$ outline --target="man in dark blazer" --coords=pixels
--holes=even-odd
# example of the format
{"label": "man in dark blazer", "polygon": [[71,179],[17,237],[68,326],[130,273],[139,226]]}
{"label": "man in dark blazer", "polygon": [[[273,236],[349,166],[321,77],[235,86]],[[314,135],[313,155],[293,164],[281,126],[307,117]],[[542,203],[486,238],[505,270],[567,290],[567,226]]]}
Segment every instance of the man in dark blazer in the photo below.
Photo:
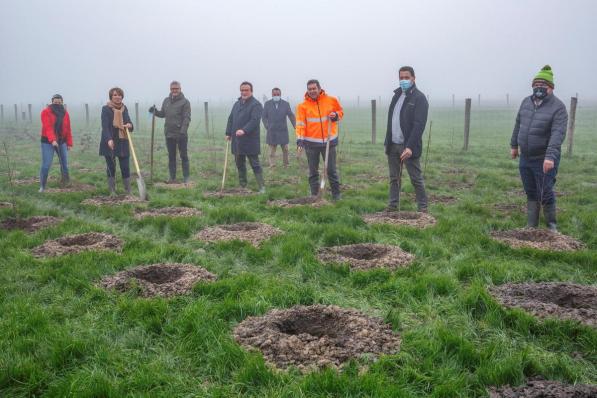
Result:
{"label": "man in dark blazer", "polygon": [[263,109],[261,104],[253,95],[253,87],[251,83],[246,81],[240,84],[240,96],[234,105],[229,116],[226,131],[226,140],[231,141],[232,152],[235,156],[235,160],[238,171],[240,187],[246,187],[247,183],[247,179],[246,158],[248,158],[256,178],[259,188],[259,193],[265,193],[265,187],[262,169],[259,162],[260,146],[260,126]]}
{"label": "man in dark blazer", "polygon": [[422,136],[425,129],[428,113],[428,102],[425,95],[416,87],[414,69],[409,66],[404,66],[399,69],[399,81],[400,87],[394,91],[394,95],[390,104],[385,142],[385,149],[388,159],[390,182],[388,211],[396,211],[400,198],[400,177],[402,167],[406,166],[411,182],[415,189],[418,212],[427,212],[428,203],[420,163],[420,159],[422,152]]}
{"label": "man in dark blazer", "polygon": [[275,159],[276,149],[279,144],[283,153],[283,161],[284,167],[288,167],[289,163],[289,154],[288,150],[289,138],[289,134],[287,124],[287,118],[295,128],[295,116],[291,109],[290,104],[281,98],[281,90],[275,87],[272,91],[272,99],[265,102],[263,111],[262,120],[267,132],[266,137],[266,142],[270,148],[269,163],[270,168],[275,166]]}

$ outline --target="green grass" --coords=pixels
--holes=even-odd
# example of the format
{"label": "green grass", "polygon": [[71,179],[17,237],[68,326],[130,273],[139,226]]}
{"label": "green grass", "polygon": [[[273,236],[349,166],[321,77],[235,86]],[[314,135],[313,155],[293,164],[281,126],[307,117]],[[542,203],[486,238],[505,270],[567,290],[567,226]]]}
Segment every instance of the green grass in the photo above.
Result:
{"label": "green grass", "polygon": [[[438,225],[424,230],[365,224],[360,215],[385,208],[388,182],[370,179],[388,174],[382,144],[368,144],[370,119],[367,109],[347,108],[339,152],[339,168],[343,182],[353,186],[337,204],[320,208],[277,209],[266,206],[267,200],[307,195],[306,171],[293,159],[291,169],[266,170],[267,195],[242,198],[203,199],[201,192],[218,189],[224,152],[200,152],[202,146],[222,146],[226,109],[214,109],[214,136],[205,134],[200,116],[195,117],[191,129],[192,178],[199,185],[193,190],[149,189],[151,207],[190,205],[204,211],[202,218],[134,220],[134,205],[100,208],[81,205],[82,200],[98,193],[38,194],[36,185],[12,187],[4,174],[0,184],[0,201],[16,200],[20,216],[46,214],[64,217],[65,223],[30,235],[0,230],[0,396],[99,397],[149,396],[264,397],[484,397],[486,386],[520,382],[535,375],[568,382],[597,383],[597,330],[571,322],[539,320],[521,311],[503,309],[489,296],[487,286],[513,281],[567,281],[597,284],[597,239],[594,223],[597,218],[597,160],[592,148],[597,110],[580,107],[578,114],[574,158],[563,157],[556,188],[569,194],[558,198],[560,231],[584,241],[588,249],[573,254],[509,249],[487,237],[490,230],[520,227],[525,223],[524,214],[495,212],[493,203],[523,203],[508,191],[521,189],[516,162],[509,160],[509,137],[516,109],[487,108],[473,113],[470,151],[462,152],[462,109],[432,109],[433,130],[426,180],[429,192],[458,196],[457,204],[430,206]],[[302,376],[298,371],[279,372],[266,366],[260,354],[241,350],[230,334],[235,325],[248,316],[262,314],[271,309],[316,303],[353,307],[386,320],[403,338],[400,352],[373,363],[354,361],[341,371],[327,369]],[[132,293],[120,295],[95,287],[100,277],[137,265],[159,262],[187,262],[201,265],[220,277],[214,284],[197,284],[190,295],[168,299],[140,299]],[[412,266],[392,272],[384,270],[351,273],[347,267],[327,267],[316,261],[315,250],[324,245],[375,242],[399,245],[417,256]],[[123,253],[85,253],[50,259],[34,259],[28,251],[47,239],[88,231],[103,231],[118,235],[126,241]],[[80,129],[84,123],[74,114],[75,146],[69,157],[73,180],[98,186],[100,194],[106,194],[103,159],[97,156],[98,125]],[[192,236],[204,226],[241,221],[263,221],[285,231],[257,249],[239,242],[210,245],[195,241]],[[8,144],[11,162],[21,178],[38,175],[39,143],[26,137],[24,129],[37,136],[37,125],[1,128],[0,138]],[[145,118],[136,136],[144,170],[148,170],[149,126]],[[156,157],[157,180],[166,178],[167,160],[160,126]],[[453,190],[446,182],[475,182],[471,190]],[[84,134],[92,134],[93,144],[82,152],[79,144]],[[279,184],[275,181],[301,175],[300,184]],[[445,174],[444,168],[464,168],[466,173],[459,175]],[[229,186],[236,186],[236,171],[230,166]],[[12,216],[12,209],[1,209],[0,218]],[[404,198],[403,209],[415,209],[411,201]],[[98,169],[93,173],[80,173],[81,168]],[[0,171],[5,171],[6,159],[1,157]],[[406,193],[413,190],[404,175]],[[381,114],[377,125],[383,127],[385,115]],[[51,173],[58,176],[57,158]]]}

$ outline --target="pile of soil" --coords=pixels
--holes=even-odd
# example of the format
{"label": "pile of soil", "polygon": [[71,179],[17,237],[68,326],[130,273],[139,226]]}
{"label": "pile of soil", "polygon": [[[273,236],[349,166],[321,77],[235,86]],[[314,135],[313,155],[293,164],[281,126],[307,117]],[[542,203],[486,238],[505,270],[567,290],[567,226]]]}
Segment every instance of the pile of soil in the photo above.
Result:
{"label": "pile of soil", "polygon": [[514,387],[509,386],[493,387],[488,390],[490,398],[592,398],[597,397],[597,386],[593,385],[570,385],[555,381],[551,381],[535,378],[527,381],[525,385]]}
{"label": "pile of soil", "polygon": [[12,208],[13,206],[13,204],[9,202],[0,202],[0,209],[3,208]]}
{"label": "pile of soil", "polygon": [[43,192],[50,193],[62,193],[83,192],[92,191],[96,189],[96,187],[92,185],[88,184],[71,184],[64,187],[58,187],[48,188]]}
{"label": "pile of soil", "polygon": [[70,235],[53,240],[49,240],[32,250],[32,254],[36,257],[51,257],[58,256],[86,251],[100,251],[104,250],[120,252],[124,243],[119,237],[104,233],[92,232],[74,235]]}
{"label": "pile of soil", "polygon": [[61,222],[60,218],[49,216],[34,216],[27,218],[19,218],[21,219],[10,218],[5,220],[0,223],[0,228],[5,230],[9,230],[20,229],[30,233],[32,233],[38,230],[52,226],[57,224]]}
{"label": "pile of soil", "polygon": [[352,270],[364,270],[376,268],[385,268],[394,269],[405,266],[412,262],[415,256],[402,250],[398,247],[389,245],[365,243],[322,248],[318,249],[318,259],[324,263],[347,263]]}
{"label": "pile of soil", "polygon": [[597,328],[597,286],[555,282],[543,282],[541,283],[522,283],[518,284],[510,283],[489,288],[492,295],[503,305],[510,308],[521,308],[539,317],[554,317],[562,319],[572,319]]}
{"label": "pile of soil", "polygon": [[91,198],[85,199],[81,204],[88,205],[96,206],[115,205],[129,204],[140,203],[145,203],[141,199],[135,196],[129,195],[119,195],[115,196],[99,196]]}
{"label": "pile of soil", "polygon": [[209,242],[227,241],[236,240],[246,241],[257,247],[262,242],[274,236],[282,233],[283,232],[279,229],[267,224],[252,222],[243,222],[235,224],[226,224],[205,228],[196,235],[196,238],[202,241]]}
{"label": "pile of soil", "polygon": [[301,206],[320,207],[329,204],[327,200],[320,198],[316,196],[310,196],[304,197],[291,199],[275,200],[269,201],[268,204],[270,206],[286,208],[289,208]]}
{"label": "pile of soil", "polygon": [[378,213],[368,214],[363,217],[364,221],[369,224],[390,224],[395,225],[410,226],[418,228],[424,228],[433,225],[437,222],[434,217],[426,213],[405,211],[383,211]]}
{"label": "pile of soil", "polygon": [[204,196],[209,198],[220,198],[234,196],[246,196],[255,194],[255,192],[250,190],[246,188],[228,188],[230,189],[225,189],[221,191],[220,190],[211,192],[204,192]]}
{"label": "pile of soil", "polygon": [[137,267],[119,272],[117,274],[105,277],[100,282],[100,286],[106,289],[114,289],[120,292],[124,292],[132,288],[139,288],[141,297],[151,297],[158,296],[167,297],[184,294],[188,293],[197,282],[202,281],[214,281],[217,277],[203,268],[190,264],[168,263],[161,263],[150,265]]}
{"label": "pile of soil", "polygon": [[153,184],[154,187],[159,188],[163,188],[175,190],[195,188],[196,187],[196,183],[191,181],[191,182],[186,183],[182,182],[177,182],[173,183],[169,182],[157,182]]}
{"label": "pile of soil", "polygon": [[142,219],[148,217],[158,217],[162,216],[173,217],[188,217],[199,216],[203,213],[197,209],[188,207],[164,207],[166,208],[144,209],[136,209],[135,219]]}
{"label": "pile of soil", "polygon": [[490,234],[494,239],[504,243],[514,248],[532,248],[541,250],[560,251],[575,251],[583,248],[584,244],[568,236],[545,229],[529,228],[523,228],[506,231],[495,231]]}
{"label": "pile of soil", "polygon": [[351,359],[362,357],[374,358],[382,354],[396,354],[399,350],[401,341],[399,335],[393,333],[390,326],[378,318],[370,317],[356,310],[342,308],[335,306],[315,305],[311,306],[298,306],[283,310],[273,310],[261,317],[250,317],[241,322],[234,330],[235,340],[244,347],[261,351],[269,364],[283,370],[293,365],[304,372],[327,366],[339,367]]}

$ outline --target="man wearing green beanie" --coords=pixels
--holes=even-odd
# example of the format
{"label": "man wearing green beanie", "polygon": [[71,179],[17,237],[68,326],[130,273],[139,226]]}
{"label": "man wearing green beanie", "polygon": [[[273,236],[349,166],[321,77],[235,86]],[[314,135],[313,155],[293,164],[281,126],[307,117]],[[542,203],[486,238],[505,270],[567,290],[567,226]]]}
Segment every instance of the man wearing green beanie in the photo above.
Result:
{"label": "man wearing green beanie", "polygon": [[522,183],[527,196],[527,227],[535,229],[538,225],[542,206],[547,227],[553,231],[557,231],[555,195],[553,189],[555,182],[561,154],[561,146],[566,134],[568,116],[564,103],[553,94],[555,85],[551,67],[547,64],[537,74],[532,82],[533,94],[523,100],[519,109],[511,139],[511,154],[512,160],[520,156],[519,167]]}

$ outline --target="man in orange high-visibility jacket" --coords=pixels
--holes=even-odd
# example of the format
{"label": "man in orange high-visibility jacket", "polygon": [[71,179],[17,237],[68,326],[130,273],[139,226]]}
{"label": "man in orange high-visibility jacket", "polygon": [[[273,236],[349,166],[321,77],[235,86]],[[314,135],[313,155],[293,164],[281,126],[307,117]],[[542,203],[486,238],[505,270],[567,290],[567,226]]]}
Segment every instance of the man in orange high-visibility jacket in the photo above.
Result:
{"label": "man in orange high-visibility jacket", "polygon": [[309,166],[309,185],[313,196],[318,195],[320,187],[319,164],[321,158],[325,158],[326,146],[328,139],[330,143],[327,170],[333,200],[340,200],[340,183],[336,169],[336,146],[338,142],[338,122],[343,116],[343,110],[337,98],[328,95],[322,90],[319,82],[315,79],[307,81],[307,91],[304,101],[297,106],[296,117],[296,126],[297,144],[299,153],[305,149]]}

